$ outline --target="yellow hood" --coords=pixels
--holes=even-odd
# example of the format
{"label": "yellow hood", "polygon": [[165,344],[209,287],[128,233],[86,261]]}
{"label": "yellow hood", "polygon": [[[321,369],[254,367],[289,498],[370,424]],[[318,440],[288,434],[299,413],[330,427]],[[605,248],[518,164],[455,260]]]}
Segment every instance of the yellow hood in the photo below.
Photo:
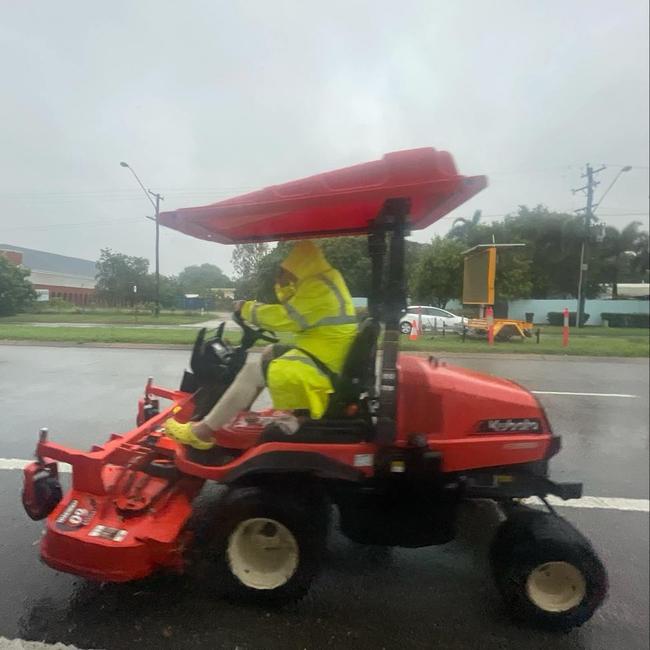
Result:
{"label": "yellow hood", "polygon": [[304,240],[295,244],[290,252],[281,265],[286,270],[296,276],[299,280],[328,271],[332,268],[326,259],[319,247],[309,240]]}

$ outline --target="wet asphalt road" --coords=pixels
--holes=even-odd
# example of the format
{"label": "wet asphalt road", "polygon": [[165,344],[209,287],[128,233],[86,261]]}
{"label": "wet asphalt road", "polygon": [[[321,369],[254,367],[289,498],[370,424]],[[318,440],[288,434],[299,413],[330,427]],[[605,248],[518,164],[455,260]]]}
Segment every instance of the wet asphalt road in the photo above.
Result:
{"label": "wet asphalt road", "polygon": [[[297,606],[277,611],[243,607],[212,599],[190,578],[159,577],[128,585],[99,585],[53,571],[37,562],[37,544],[42,526],[27,519],[19,504],[20,472],[0,470],[0,636],[71,643],[83,648],[232,648],[249,649],[350,648],[619,648],[648,648],[648,514],[622,511],[562,509],[562,513],[591,539],[610,571],[610,598],[589,624],[567,635],[551,635],[513,625],[504,615],[484,558],[491,529],[496,525],[494,510],[484,505],[470,505],[463,510],[459,538],[445,547],[411,550],[396,549],[389,554],[356,546],[334,532],[323,572],[307,598]],[[29,458],[39,426],[49,426],[54,440],[82,448],[132,426],[136,400],[149,373],[162,385],[176,385],[188,355],[183,351],[18,347],[0,346],[0,458]],[[556,431],[564,436],[564,450],[553,466],[554,476],[566,480],[584,479],[586,495],[648,499],[648,364],[636,361],[457,359],[458,364],[509,377],[534,390],[633,394],[637,399],[572,396],[541,396]],[[206,508],[215,495],[210,491],[201,500]]]}

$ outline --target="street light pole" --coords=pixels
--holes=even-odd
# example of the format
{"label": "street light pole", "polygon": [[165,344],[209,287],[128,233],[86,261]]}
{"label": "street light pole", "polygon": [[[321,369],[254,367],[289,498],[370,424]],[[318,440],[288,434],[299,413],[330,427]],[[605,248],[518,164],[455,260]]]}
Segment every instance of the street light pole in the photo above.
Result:
{"label": "street light pole", "polygon": [[[159,193],[155,193],[145,187],[136,173],[128,163],[121,161],[120,166],[129,169],[154,208],[155,212],[155,217],[151,220],[155,220],[155,310],[154,312],[157,318],[160,313],[160,280],[159,257],[159,225],[160,201],[165,199]],[[151,198],[154,197],[155,201]]]}
{"label": "street light pole", "polygon": [[155,193],[149,192],[156,198],[155,205],[155,299],[156,297],[155,306],[155,314],[157,318],[160,313],[160,279],[159,256],[159,243],[160,239],[159,234],[160,229],[159,226],[160,201],[162,198],[159,193]]}

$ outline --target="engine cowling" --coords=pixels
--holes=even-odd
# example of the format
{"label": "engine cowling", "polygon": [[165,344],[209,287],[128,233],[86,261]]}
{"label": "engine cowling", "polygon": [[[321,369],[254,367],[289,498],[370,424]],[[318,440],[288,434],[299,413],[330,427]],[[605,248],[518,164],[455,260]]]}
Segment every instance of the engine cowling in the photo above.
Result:
{"label": "engine cowling", "polygon": [[548,458],[553,436],[547,417],[537,399],[526,389],[511,381],[425,358],[411,355],[401,355],[398,364],[398,443],[405,444],[416,434],[424,435],[431,449],[442,453],[442,471],[452,471],[526,463]]}

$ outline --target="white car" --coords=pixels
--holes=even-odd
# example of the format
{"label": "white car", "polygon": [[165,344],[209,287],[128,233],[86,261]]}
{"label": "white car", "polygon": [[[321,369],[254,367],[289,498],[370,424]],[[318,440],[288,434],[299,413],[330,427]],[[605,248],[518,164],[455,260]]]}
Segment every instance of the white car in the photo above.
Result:
{"label": "white car", "polygon": [[468,323],[468,319],[464,317],[456,315],[443,309],[431,306],[409,306],[400,320],[400,329],[403,334],[410,334],[413,321],[419,322],[418,320],[421,314],[422,331],[442,331],[444,323],[444,330],[460,333]]}

